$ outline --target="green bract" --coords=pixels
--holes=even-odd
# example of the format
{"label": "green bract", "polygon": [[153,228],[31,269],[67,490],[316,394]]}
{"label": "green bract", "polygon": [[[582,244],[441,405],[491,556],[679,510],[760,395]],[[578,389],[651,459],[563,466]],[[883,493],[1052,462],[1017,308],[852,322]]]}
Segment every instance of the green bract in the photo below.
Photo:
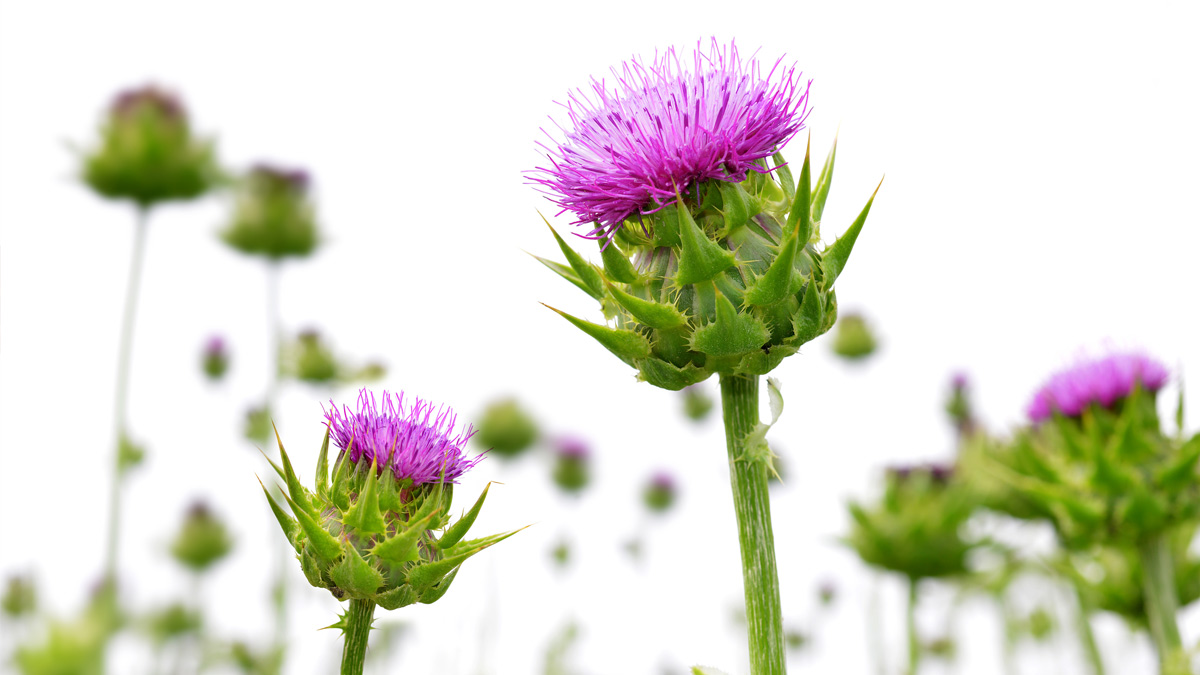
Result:
{"label": "green bract", "polygon": [[284,170],[263,166],[250,171],[238,184],[233,218],[221,235],[226,243],[245,254],[262,256],[274,260],[290,257],[304,257],[310,255],[319,243],[319,235],[313,206],[307,195],[307,176],[301,172]]}
{"label": "green bract", "polygon": [[480,551],[512,535],[515,531],[467,541],[464,537],[478,515],[489,490],[485,489],[469,512],[452,525],[448,518],[453,486],[442,482],[413,486],[411,479],[397,480],[387,467],[381,472],[375,463],[351,462],[348,453],[342,452],[333,465],[331,479],[328,458],[329,436],[327,432],[318,458],[314,491],[302,486],[280,441],[282,467],[274,466],[287,488],[283,497],[290,508],[290,516],[264,487],[273,512],[296,553],[306,578],[313,586],[328,589],[335,598],[370,600],[387,610],[417,603],[433,603],[445,594],[463,562]]}
{"label": "green bract", "polygon": [[836,320],[837,306],[833,288],[870,210],[873,196],[843,236],[818,252],[820,221],[832,178],[836,144],[814,186],[810,185],[810,168],[807,153],[797,186],[781,155],[775,154],[770,173],[751,173],[743,183],[708,181],[657,211],[624,223],[609,242],[601,242],[602,266],[587,262],[551,228],[568,265],[538,258],[546,266],[600,302],[604,313],[615,325],[597,324],[554,310],[638,371],[638,378],[665,389],[678,390],[718,373],[732,375],[765,375],[804,344],[827,331]]}

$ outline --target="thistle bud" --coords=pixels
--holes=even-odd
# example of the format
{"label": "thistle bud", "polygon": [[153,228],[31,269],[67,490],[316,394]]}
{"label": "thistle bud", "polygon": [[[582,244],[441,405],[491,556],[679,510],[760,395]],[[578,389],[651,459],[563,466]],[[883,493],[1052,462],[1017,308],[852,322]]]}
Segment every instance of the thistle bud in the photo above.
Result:
{"label": "thistle bud", "polygon": [[265,405],[251,407],[246,411],[243,423],[243,435],[249,440],[258,444],[266,443],[270,438],[272,430],[272,413],[269,407]]}
{"label": "thistle bud", "polygon": [[314,210],[308,195],[310,179],[305,171],[261,164],[254,167],[237,184],[233,217],[221,236],[227,244],[243,253],[278,260],[288,257],[305,257],[311,254],[320,241]]}
{"label": "thistle bud", "polygon": [[580,493],[590,483],[590,448],[583,440],[575,437],[560,437],[554,443],[554,461],[552,473],[552,477],[556,485],[565,492],[572,494]]}
{"label": "thistle bud", "polygon": [[178,638],[199,632],[203,626],[202,616],[197,612],[179,603],[174,603],[151,613],[147,618],[146,627],[152,641],[159,646]]}
{"label": "thistle bud", "polygon": [[[515,533],[510,532],[472,540],[463,539],[484,504],[487,487],[471,509],[452,525],[449,516],[453,484],[481,458],[468,459],[462,449],[474,432],[470,427],[455,433],[456,417],[452,411],[418,399],[406,407],[403,393],[395,397],[385,391],[381,401],[365,389],[360,392],[357,409],[333,407],[324,414],[328,429],[317,460],[316,483],[313,490],[302,486],[280,441],[281,465],[274,468],[286,487],[284,496],[291,515],[263,488],[271,507],[312,586],[327,589],[337,600],[368,599],[386,609],[436,601],[447,591],[464,560]],[[339,451],[331,470],[329,462],[330,439]]]}
{"label": "thistle bud", "polygon": [[100,144],[84,159],[83,180],[96,192],[106,198],[131,200],[143,208],[165,201],[193,199],[210,190],[219,179],[212,142],[193,138],[185,109],[175,95],[153,86],[123,91],[111,104],[100,131]]}
{"label": "thistle bud", "polygon": [[233,542],[223,522],[215,516],[204,501],[195,501],[189,509],[180,530],[171,545],[171,554],[182,565],[197,573],[203,573],[231,551]]}
{"label": "thistle bud", "polygon": [[211,381],[218,381],[222,379],[228,370],[230,358],[228,348],[224,339],[218,335],[213,335],[208,339],[203,349],[201,363],[203,372]]}
{"label": "thistle bud", "polygon": [[953,376],[951,382],[951,389],[945,405],[945,409],[960,437],[964,436],[973,432],[976,426],[971,399],[970,382],[966,374],[961,372]]}
{"label": "thistle bud", "polygon": [[822,606],[828,607],[833,605],[837,598],[837,585],[831,580],[825,580],[818,586],[818,600]]}
{"label": "thistle bud", "polygon": [[704,420],[709,414],[713,408],[714,404],[713,399],[704,391],[703,386],[698,384],[686,387],[682,391],[685,415],[690,419],[698,422]]}
{"label": "thistle bud", "polygon": [[682,59],[672,48],[649,66],[635,59],[618,72],[612,91],[605,80],[595,80],[593,96],[571,94],[568,114],[574,127],[549,152],[549,167],[534,170],[532,180],[580,224],[592,228],[585,236],[599,240],[601,266],[588,261],[550,227],[567,264],[539,258],[547,267],[595,299],[612,325],[594,323],[554,310],[639,372],[638,378],[665,389],[679,390],[713,375],[763,375],[833,325],[838,312],[834,288],[869,212],[873,197],[840,239],[819,250],[820,223],[833,176],[834,150],[813,184],[807,152],[797,182],[779,150],[803,128],[807,113],[808,87],[794,67],[775,66],[770,80],[762,77],[756,59],[741,60],[735,47],[714,43],[710,49]]}
{"label": "thistle bud", "polygon": [[652,476],[643,489],[642,498],[646,508],[654,512],[662,513],[670,509],[675,502],[677,490],[676,481],[672,475],[664,471],[659,471]]}
{"label": "thistle bud", "polygon": [[876,340],[871,329],[866,320],[861,314],[848,314],[841,316],[835,325],[835,330],[832,348],[835,354],[849,361],[860,361],[874,353],[877,346]]}
{"label": "thistle bud", "polygon": [[489,449],[489,454],[505,459],[514,458],[522,454],[532,446],[539,436],[539,431],[536,421],[523,408],[515,398],[510,397],[494,401],[487,406],[483,413],[475,440],[476,444]]}
{"label": "thistle bud", "polygon": [[37,608],[37,589],[32,575],[12,575],[7,580],[3,594],[0,598],[0,609],[10,618],[20,618],[32,614]]}
{"label": "thistle bud", "polygon": [[285,373],[303,381],[315,384],[329,384],[338,380],[340,365],[318,331],[310,329],[299,333],[295,341],[286,347],[283,359]]}

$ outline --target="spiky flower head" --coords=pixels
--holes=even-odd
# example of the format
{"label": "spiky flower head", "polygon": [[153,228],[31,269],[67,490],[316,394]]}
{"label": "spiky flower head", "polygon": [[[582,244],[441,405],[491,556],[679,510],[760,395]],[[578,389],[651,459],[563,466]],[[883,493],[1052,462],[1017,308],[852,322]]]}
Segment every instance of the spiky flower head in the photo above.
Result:
{"label": "spiky flower head", "polygon": [[1078,417],[1089,405],[1096,404],[1108,408],[1130,395],[1139,386],[1149,392],[1156,392],[1166,384],[1170,373],[1163,364],[1144,354],[1132,353],[1114,353],[1101,357],[1082,361],[1051,376],[1034,396],[1026,412],[1032,421],[1039,422],[1053,416],[1056,412],[1066,417]]}
{"label": "spiky flower head", "polygon": [[[433,603],[446,592],[463,561],[515,532],[464,541],[483,504],[488,488],[462,518],[451,525],[448,516],[454,482],[480,460],[466,458],[463,449],[472,432],[469,427],[455,431],[456,419],[451,409],[413,398],[407,406],[404,394],[376,396],[365,389],[360,391],[356,408],[334,406],[324,414],[327,432],[317,460],[315,489],[302,486],[280,441],[281,466],[274,467],[286,486],[285,499],[293,515],[288,515],[264,487],[273,512],[297,553],[305,575],[312,585],[329,590],[337,599],[367,599],[389,610],[418,602]],[[339,452],[330,472],[328,453],[331,438]]]}
{"label": "spiky flower head", "polygon": [[274,260],[290,257],[305,257],[311,254],[319,242],[318,228],[310,195],[311,177],[305,170],[261,163],[252,167],[237,185],[233,217],[221,236],[228,245],[246,254],[261,256]]}
{"label": "spiky flower head", "polygon": [[780,150],[804,126],[809,87],[796,70],[778,61],[769,69],[714,41],[709,49],[683,55],[671,49],[647,65],[637,58],[614,70],[615,86],[594,79],[591,94],[572,93],[566,106],[571,127],[563,129],[564,140],[544,147],[550,164],[532,171],[532,181],[578,223],[590,228],[583,236],[601,240],[602,267],[591,264],[554,232],[567,265],[539,258],[545,265],[596,299],[615,326],[598,325],[559,313],[637,370],[641,379],[674,391],[700,381],[713,373],[762,375],[834,324],[837,312],[833,289],[869,211],[871,201],[840,240],[818,252],[819,226],[832,177],[835,154],[832,150],[813,187],[807,152],[797,183]]}
{"label": "spiky flower head", "polygon": [[209,191],[220,179],[212,142],[193,138],[185,108],[176,95],[153,85],[123,91],[115,97],[101,126],[99,145],[84,158],[83,181],[105,198],[130,200],[144,208],[164,201],[193,199]]}

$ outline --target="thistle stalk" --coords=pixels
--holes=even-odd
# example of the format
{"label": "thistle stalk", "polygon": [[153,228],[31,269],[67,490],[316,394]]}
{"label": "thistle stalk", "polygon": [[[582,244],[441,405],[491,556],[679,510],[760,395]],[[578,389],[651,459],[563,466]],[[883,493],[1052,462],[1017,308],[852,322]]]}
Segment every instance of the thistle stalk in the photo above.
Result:
{"label": "thistle stalk", "polygon": [[1172,660],[1183,648],[1177,621],[1178,603],[1175,589],[1173,564],[1167,533],[1160,532],[1141,541],[1138,548],[1143,568],[1146,614],[1152,638],[1164,673]]}
{"label": "thistle stalk", "polygon": [[759,423],[758,376],[722,375],[720,379],[723,413],[730,467],[730,474],[741,552],[751,668],[751,675],[782,675],[786,670],[781,606],[768,492],[768,471],[765,462],[744,459],[746,440]]}
{"label": "thistle stalk", "polygon": [[368,640],[376,604],[368,599],[353,599],[350,603],[350,607],[346,616],[346,622],[343,653],[341,667],[341,675],[362,675],[364,668]]}
{"label": "thistle stalk", "polygon": [[114,409],[114,425],[116,433],[110,493],[104,575],[110,582],[115,580],[118,557],[119,529],[122,479],[124,474],[124,447],[127,436],[126,414],[134,328],[141,272],[143,264],[149,209],[140,205],[137,210],[136,223],[119,346],[117,376]]}
{"label": "thistle stalk", "polygon": [[1082,645],[1090,667],[1094,675],[1105,675],[1105,670],[1100,652],[1091,626],[1090,617],[1092,607],[1077,584],[1074,589],[1077,602],[1077,625]]}
{"label": "thistle stalk", "polygon": [[908,648],[908,665],[906,675],[916,675],[920,664],[921,647],[916,622],[916,610],[918,599],[918,578],[908,577],[908,595],[906,611],[906,621]]}

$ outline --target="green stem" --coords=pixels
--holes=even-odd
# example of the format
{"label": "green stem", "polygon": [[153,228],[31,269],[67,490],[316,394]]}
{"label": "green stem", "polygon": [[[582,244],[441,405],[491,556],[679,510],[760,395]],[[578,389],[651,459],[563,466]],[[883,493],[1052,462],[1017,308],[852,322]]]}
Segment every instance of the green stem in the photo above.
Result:
{"label": "green stem", "polygon": [[369,632],[371,628],[375,606],[374,601],[368,600],[353,599],[347,614],[347,625],[344,632],[344,645],[341,670],[341,675],[362,675],[364,668]]}
{"label": "green stem", "polygon": [[1088,602],[1078,584],[1073,584],[1077,601],[1077,627],[1087,660],[1094,675],[1105,675],[1105,670],[1102,658],[1091,626],[1090,619],[1092,608]]}
{"label": "green stem", "polygon": [[730,473],[742,560],[745,602],[749,636],[751,675],[784,675],[786,668],[780,597],[768,493],[768,471],[765,462],[743,459],[746,438],[759,423],[758,376],[721,375],[720,380]]}
{"label": "green stem", "polygon": [[114,425],[116,433],[111,479],[104,574],[109,583],[114,583],[118,559],[119,528],[122,480],[124,471],[122,447],[127,437],[127,404],[134,329],[141,271],[143,264],[149,209],[145,207],[138,207],[132,254],[131,258],[119,345],[117,375],[114,409]]}
{"label": "green stem", "polygon": [[1139,543],[1139,553],[1143,569],[1145,605],[1149,627],[1161,664],[1164,669],[1183,648],[1177,622],[1178,604],[1176,591],[1172,556],[1166,531],[1147,538]]}
{"label": "green stem", "polygon": [[907,634],[908,640],[908,675],[916,675],[919,666],[921,647],[916,622],[916,608],[918,600],[918,580],[911,577],[908,580],[908,601],[906,611]]}
{"label": "green stem", "polygon": [[[276,409],[279,387],[281,330],[279,315],[279,262],[270,259],[267,264],[267,307],[269,352],[268,359],[269,368],[266,395],[264,405],[272,419],[277,413]],[[290,547],[277,542],[276,579],[272,594],[274,633],[273,637],[274,647],[280,655],[285,654],[287,630],[287,579],[293,556]]]}

